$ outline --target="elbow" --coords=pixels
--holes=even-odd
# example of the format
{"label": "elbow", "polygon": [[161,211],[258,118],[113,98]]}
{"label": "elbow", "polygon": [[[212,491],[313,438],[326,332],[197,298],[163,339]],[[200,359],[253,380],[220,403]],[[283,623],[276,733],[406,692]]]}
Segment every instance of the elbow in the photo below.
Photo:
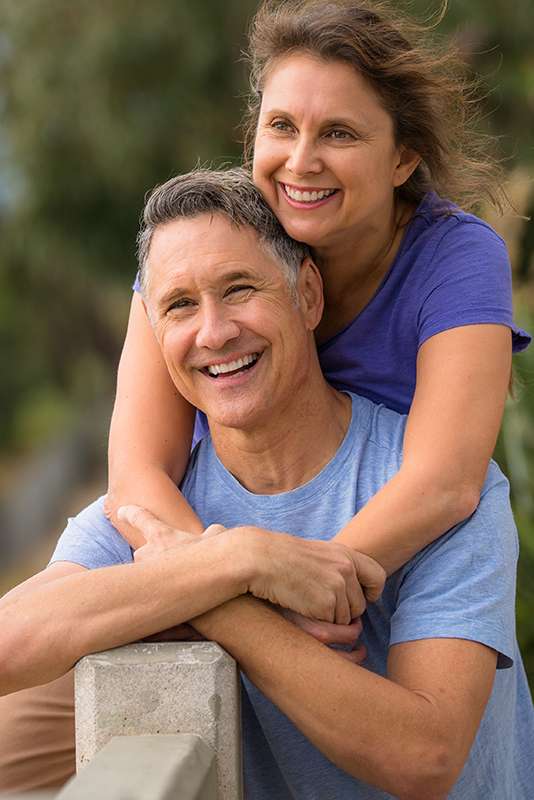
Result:
{"label": "elbow", "polygon": [[451,527],[469,518],[476,510],[480,502],[481,490],[481,486],[475,485],[452,488],[452,497],[450,501],[451,523]]}
{"label": "elbow", "polygon": [[444,482],[443,476],[438,477],[429,475],[421,487],[422,492],[428,508],[432,510],[437,530],[446,531],[467,519],[475,512],[480,502],[481,490],[481,485],[476,483],[454,482]]}
{"label": "elbow", "polygon": [[463,761],[459,766],[457,749],[452,742],[437,741],[432,742],[421,743],[419,757],[405,760],[403,766],[399,771],[398,779],[394,794],[401,800],[446,800],[457,779],[463,767]]}
{"label": "elbow", "polygon": [[0,639],[0,697],[9,694],[26,687],[25,679],[25,664],[30,663],[31,656],[27,649],[28,637],[20,635],[19,625],[15,625],[13,616],[8,609],[0,613],[0,624],[2,632]]}

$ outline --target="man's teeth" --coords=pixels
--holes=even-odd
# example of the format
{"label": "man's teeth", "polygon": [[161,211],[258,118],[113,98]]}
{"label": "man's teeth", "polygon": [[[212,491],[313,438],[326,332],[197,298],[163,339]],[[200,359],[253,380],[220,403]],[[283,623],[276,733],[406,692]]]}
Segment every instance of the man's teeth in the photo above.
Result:
{"label": "man's teeth", "polygon": [[250,354],[234,361],[222,364],[211,365],[207,367],[208,373],[213,376],[216,376],[222,373],[229,373],[243,368],[254,362],[258,359],[258,354]]}
{"label": "man's teeth", "polygon": [[336,189],[328,189],[317,191],[301,191],[284,184],[285,191],[290,198],[298,202],[315,202],[330,196],[335,193]]}

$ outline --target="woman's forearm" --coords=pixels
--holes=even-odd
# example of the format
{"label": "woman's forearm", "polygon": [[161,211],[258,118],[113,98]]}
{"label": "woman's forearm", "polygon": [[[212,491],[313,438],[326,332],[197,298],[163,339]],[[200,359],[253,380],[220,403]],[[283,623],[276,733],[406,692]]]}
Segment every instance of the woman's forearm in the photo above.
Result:
{"label": "woman's forearm", "polygon": [[122,483],[116,478],[114,487],[109,490],[105,506],[106,514],[112,523],[135,550],[143,545],[145,540],[138,530],[130,525],[123,519],[118,519],[117,512],[121,506],[133,504],[141,506],[149,510],[168,525],[191,533],[200,534],[205,530],[203,524],[167,472],[161,467],[149,465],[141,467],[138,472],[130,470]]}
{"label": "woman's forearm", "polygon": [[472,514],[478,505],[479,495],[475,487],[470,490],[460,486],[445,486],[436,476],[419,474],[416,469],[403,468],[340,530],[335,538],[347,545],[372,557],[380,563],[389,575],[406,563],[418,552],[445,532]]}
{"label": "woman's forearm", "polygon": [[508,327],[496,325],[471,325],[445,331],[430,338],[420,348],[417,361],[417,384],[405,431],[402,468],[339,533],[341,541],[376,558],[389,574],[404,564],[416,553],[456,524],[471,515],[477,507],[502,417],[511,368],[511,335]]}
{"label": "woman's forearm", "polygon": [[106,512],[113,523],[132,546],[136,548],[144,543],[135,530],[116,517],[119,506],[132,504],[144,506],[170,525],[192,532],[201,532],[203,527],[197,516],[178,490],[177,485],[185,474],[190,452],[195,410],[176,392],[139,295],[134,293],[127,333],[118,371],[117,390],[109,437],[109,482]]}

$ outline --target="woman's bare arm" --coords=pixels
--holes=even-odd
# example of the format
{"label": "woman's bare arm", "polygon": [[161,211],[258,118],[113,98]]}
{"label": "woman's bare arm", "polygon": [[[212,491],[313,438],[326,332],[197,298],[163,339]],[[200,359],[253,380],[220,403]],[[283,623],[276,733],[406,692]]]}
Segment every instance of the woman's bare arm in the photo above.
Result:
{"label": "woman's bare arm", "polygon": [[132,302],[127,333],[118,372],[117,392],[110,430],[109,453],[109,483],[106,510],[112,522],[134,548],[145,543],[139,532],[117,517],[117,510],[121,505],[136,504],[149,509],[165,522],[181,529],[196,533],[202,533],[203,525],[177,487],[185,471],[190,452],[194,415],[194,410],[177,392],[171,380],[145,311],[140,295],[135,293]]}
{"label": "woman's bare arm", "polygon": [[494,449],[501,421],[511,373],[511,333],[508,327],[488,324],[455,328],[433,336],[422,345],[417,359],[417,386],[405,434],[402,468],[338,534],[339,540],[377,559],[389,574],[404,564],[417,552],[447,530],[470,515],[477,508],[490,457]]}

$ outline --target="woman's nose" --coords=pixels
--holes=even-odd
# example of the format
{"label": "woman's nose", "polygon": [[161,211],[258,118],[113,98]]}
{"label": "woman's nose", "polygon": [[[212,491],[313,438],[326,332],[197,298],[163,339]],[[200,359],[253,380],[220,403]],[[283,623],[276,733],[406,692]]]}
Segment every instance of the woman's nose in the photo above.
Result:
{"label": "woman's nose", "polygon": [[286,169],[296,176],[303,176],[311,173],[316,174],[320,173],[322,169],[322,164],[316,143],[308,138],[302,136],[292,142],[291,149],[286,162]]}

